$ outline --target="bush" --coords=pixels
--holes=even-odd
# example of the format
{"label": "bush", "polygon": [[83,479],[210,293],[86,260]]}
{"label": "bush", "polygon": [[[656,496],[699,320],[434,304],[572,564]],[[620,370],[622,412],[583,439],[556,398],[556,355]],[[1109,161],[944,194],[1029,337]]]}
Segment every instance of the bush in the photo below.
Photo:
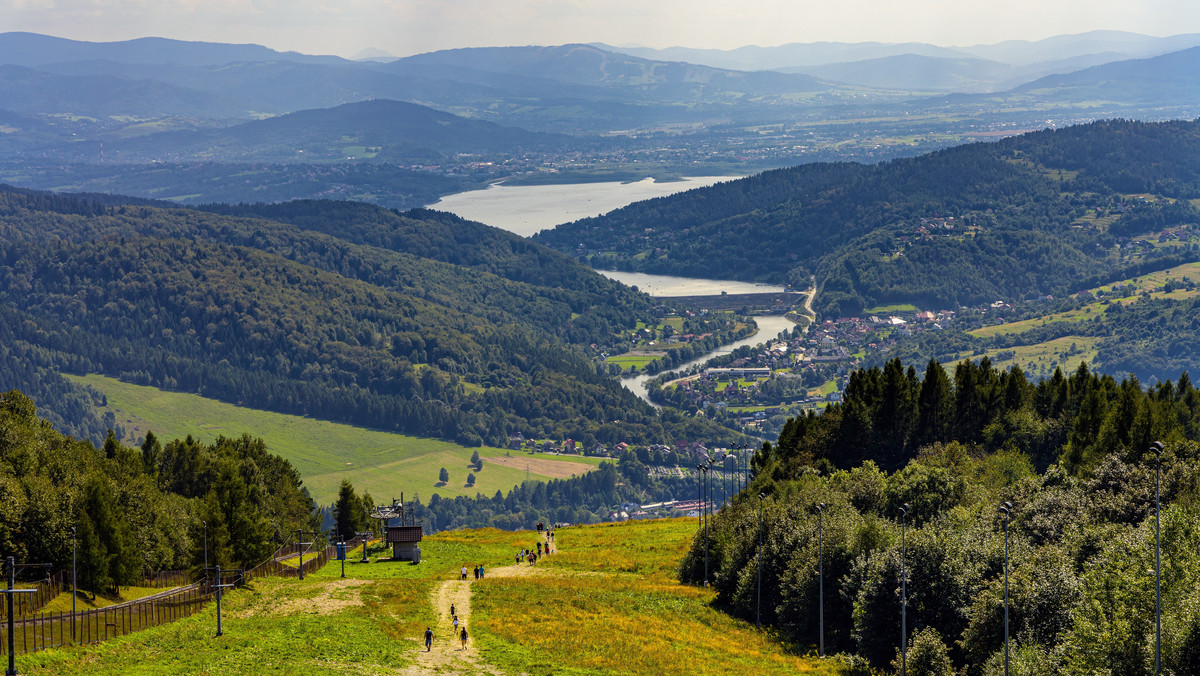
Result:
{"label": "bush", "polygon": [[[954,676],[954,670],[948,653],[948,649],[941,636],[933,627],[927,627],[918,632],[913,638],[908,649],[907,658],[907,673],[913,676]],[[901,658],[897,650],[897,655],[892,664],[892,669],[898,673],[901,668]]]}

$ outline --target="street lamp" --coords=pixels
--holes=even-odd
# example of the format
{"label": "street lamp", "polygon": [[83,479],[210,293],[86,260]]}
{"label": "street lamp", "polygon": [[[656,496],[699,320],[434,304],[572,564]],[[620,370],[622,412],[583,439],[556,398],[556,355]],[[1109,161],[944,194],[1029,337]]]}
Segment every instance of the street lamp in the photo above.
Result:
{"label": "street lamp", "polygon": [[341,577],[345,579],[345,561],[348,557],[348,553],[346,549],[346,544],[343,540],[335,543],[339,550],[341,563]]}
{"label": "street lamp", "polygon": [[762,547],[763,525],[763,502],[765,495],[761,492],[758,497],[760,502],[760,513],[757,556],[758,560],[757,583],[756,620],[756,625],[761,629],[761,586],[762,564]]}
{"label": "street lamp", "polygon": [[1001,504],[999,510],[1004,516],[1004,537],[1005,543],[1004,547],[1005,559],[1004,567],[1005,589],[1005,606],[1004,619],[1005,651],[1004,670],[1005,676],[1009,676],[1009,552],[1008,527],[1012,517],[1013,506],[1011,502],[1006,501]]}
{"label": "street lamp", "polygon": [[1163,447],[1161,442],[1156,441],[1152,443],[1149,450],[1155,454],[1156,478],[1155,527],[1156,557],[1156,638],[1155,671],[1156,675],[1161,673],[1161,558],[1160,535],[1160,496],[1161,474],[1161,458]]}
{"label": "street lamp", "polygon": [[818,531],[819,535],[819,657],[824,657],[823,639],[824,635],[823,624],[823,512],[826,507],[826,503],[818,503],[816,507],[819,519],[819,527]]}
{"label": "street lamp", "polygon": [[901,576],[902,608],[902,648],[901,652],[902,666],[901,676],[906,676],[906,657],[907,643],[906,620],[906,541],[905,537],[906,523],[906,518],[911,508],[909,503],[905,503],[900,507],[900,511],[902,526],[902,561]]}

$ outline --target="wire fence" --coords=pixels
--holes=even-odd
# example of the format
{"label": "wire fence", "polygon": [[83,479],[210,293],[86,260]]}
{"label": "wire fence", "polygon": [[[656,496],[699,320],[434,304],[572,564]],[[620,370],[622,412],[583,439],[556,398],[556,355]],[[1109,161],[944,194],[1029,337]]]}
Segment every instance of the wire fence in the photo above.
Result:
{"label": "wire fence", "polygon": [[[16,655],[65,645],[95,643],[192,615],[215,594],[215,590],[206,582],[199,582],[134,601],[104,608],[81,611],[75,614],[68,612],[31,613],[14,623],[13,633]],[[0,621],[0,654],[6,654],[8,643],[8,624]]]}
{"label": "wire fence", "polygon": [[[306,557],[302,563],[304,574],[310,574],[322,568],[330,560],[336,557],[337,549],[335,545],[330,545],[318,550],[311,544],[301,548],[293,543],[281,547],[267,560],[252,569],[245,571],[243,580],[248,581],[266,576],[299,577],[301,568],[301,553]],[[349,552],[364,542],[359,536],[345,542],[345,551]]]}
{"label": "wire fence", "polygon": [[[37,612],[69,586],[69,573],[63,571],[37,583],[39,594],[22,594],[14,597],[16,615],[22,617],[14,622],[13,634],[16,655],[67,645],[96,643],[193,615],[216,596],[216,590],[211,579],[184,585],[144,598],[103,608],[82,611],[74,614],[67,612]],[[294,543],[282,546],[265,562],[248,571],[223,571],[220,584],[230,583],[239,584],[266,576],[298,577],[300,554],[304,554],[303,568],[306,575],[315,572],[336,556],[337,546],[331,545],[318,550],[310,544],[301,552]],[[146,578],[141,586],[157,588],[188,581],[188,571],[167,571]],[[0,655],[7,654],[9,624],[0,621]],[[364,542],[358,536],[344,545],[347,553]]]}

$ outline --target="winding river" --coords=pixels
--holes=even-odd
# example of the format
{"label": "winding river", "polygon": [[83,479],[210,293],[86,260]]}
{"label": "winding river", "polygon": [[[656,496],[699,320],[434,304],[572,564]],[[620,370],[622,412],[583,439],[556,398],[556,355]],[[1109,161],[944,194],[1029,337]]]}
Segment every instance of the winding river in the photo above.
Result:
{"label": "winding river", "polygon": [[[668,183],[656,183],[649,179],[633,183],[595,183],[564,185],[512,186],[495,185],[485,190],[471,191],[447,196],[427,207],[449,212],[527,237],[545,228],[613,210],[634,202],[707,185],[737,177],[699,177]],[[688,278],[640,273],[597,270],[603,275],[639,289],[655,297],[783,292],[785,287],[724,280]],[[782,315],[755,316],[759,329],[755,334],[700,356],[680,366],[672,372],[688,368],[746,345],[753,346],[774,338],[782,331],[795,325]],[[646,383],[654,376],[639,375],[622,379],[623,385],[648,402]]]}

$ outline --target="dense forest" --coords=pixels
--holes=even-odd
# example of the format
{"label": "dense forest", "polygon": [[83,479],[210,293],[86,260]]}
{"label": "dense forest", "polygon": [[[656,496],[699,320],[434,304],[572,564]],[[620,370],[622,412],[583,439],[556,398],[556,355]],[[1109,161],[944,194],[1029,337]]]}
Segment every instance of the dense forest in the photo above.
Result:
{"label": "dense forest", "polygon": [[100,447],[62,435],[38,415],[32,401],[18,391],[0,394],[0,550],[22,562],[52,563],[55,571],[71,569],[73,526],[77,529],[79,586],[95,593],[141,582],[142,576],[165,570],[202,568],[206,533],[209,564],[237,568],[260,564],[297,529],[316,526],[314,506],[294,469],[283,459],[268,453],[262,440],[245,436],[235,439],[222,437],[207,445],[188,438],[163,444],[150,433],[140,449],[120,445],[111,434]]}
{"label": "dense forest", "polygon": [[[532,438],[573,438],[586,444],[702,438],[732,441],[732,434],[702,420],[669,423],[611,378],[599,356],[654,310],[649,297],[595,274],[565,256],[496,229],[428,211],[398,212],[351,203],[310,202],[273,206],[212,208],[239,216],[197,210],[117,205],[28,191],[0,190],[0,313],[3,317],[5,386],[26,389],[56,420],[72,420],[71,431],[94,439],[109,425],[86,414],[95,394],[68,384],[56,372],[99,372],[130,381],[269,409],[475,444],[505,445],[513,433]],[[703,331],[732,337],[734,320],[724,314],[697,319]]]}
{"label": "dense forest", "polygon": [[[825,647],[865,674],[867,668],[899,671],[901,564],[906,568],[908,666],[923,665],[921,673],[1003,674],[1005,530],[1007,524],[1013,670],[1023,674],[1153,674],[1154,659],[1156,440],[1164,444],[1161,460],[1164,673],[1195,674],[1200,661],[1200,463],[1200,393],[1186,374],[1145,388],[1134,376],[1118,381],[1085,368],[1033,383],[1017,367],[1000,372],[985,360],[958,363],[951,374],[931,360],[921,373],[897,360],[852,374],[844,402],[789,422],[775,444],[764,444],[753,459],[755,478],[733,505],[714,516],[706,538],[700,530],[680,568],[680,579],[698,584],[705,579],[705,546],[719,606],[752,621],[760,607],[756,598],[759,566],[762,577],[761,617],[803,651],[818,644],[818,557],[824,565]],[[1011,522],[998,508],[1011,502]]]}
{"label": "dense forest", "polygon": [[[637,203],[603,216],[577,221],[536,235],[535,240],[576,255],[596,267],[707,277],[785,282],[804,287],[814,272],[821,287],[816,308],[827,316],[859,313],[864,308],[887,303],[914,303],[923,307],[948,308],[995,300],[1067,294],[1091,283],[1123,279],[1129,264],[1160,269],[1200,256],[1190,248],[1172,255],[1153,249],[1131,262],[1116,249],[1117,238],[1156,233],[1168,226],[1200,223],[1197,209],[1187,201],[1200,197],[1200,122],[1143,123],[1117,120],[1031,133],[993,143],[976,143],[874,165],[819,163],[766,172],[744,179]],[[1124,203],[1128,195],[1151,195],[1163,204]]]}

